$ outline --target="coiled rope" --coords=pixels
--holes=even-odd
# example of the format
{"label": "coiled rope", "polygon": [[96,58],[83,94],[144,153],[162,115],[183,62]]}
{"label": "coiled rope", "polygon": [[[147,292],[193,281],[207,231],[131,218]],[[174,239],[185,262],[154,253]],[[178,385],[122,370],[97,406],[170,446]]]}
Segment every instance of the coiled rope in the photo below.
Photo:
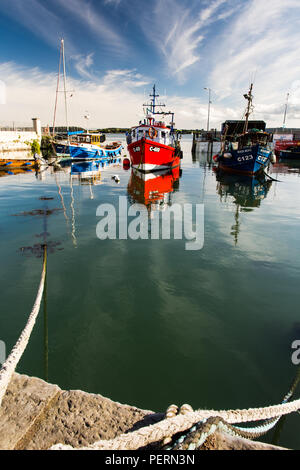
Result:
{"label": "coiled rope", "polygon": [[45,244],[44,246],[43,266],[42,273],[40,283],[37,295],[33,308],[30,314],[27,322],[25,327],[22,332],[17,342],[13,348],[10,354],[3,365],[0,371],[0,407],[9,384],[12,376],[25,350],[29,340],[39,312],[43,295],[46,276],[47,258],[47,248]]}

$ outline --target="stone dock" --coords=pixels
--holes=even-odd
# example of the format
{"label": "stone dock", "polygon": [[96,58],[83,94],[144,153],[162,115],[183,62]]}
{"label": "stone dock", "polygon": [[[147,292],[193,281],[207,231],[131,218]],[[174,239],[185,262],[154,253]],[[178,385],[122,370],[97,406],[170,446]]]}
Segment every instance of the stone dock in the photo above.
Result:
{"label": "stone dock", "polygon": [[[164,414],[146,410],[142,410],[132,406],[120,404],[102,396],[81,391],[63,391],[56,385],[51,385],[40,379],[14,373],[0,409],[0,450],[47,450],[52,446],[59,443],[78,448],[90,445],[99,440],[113,439],[121,434],[136,430],[164,419]],[[220,433],[216,433],[206,441],[202,450],[281,450],[281,448],[257,442],[232,437]]]}

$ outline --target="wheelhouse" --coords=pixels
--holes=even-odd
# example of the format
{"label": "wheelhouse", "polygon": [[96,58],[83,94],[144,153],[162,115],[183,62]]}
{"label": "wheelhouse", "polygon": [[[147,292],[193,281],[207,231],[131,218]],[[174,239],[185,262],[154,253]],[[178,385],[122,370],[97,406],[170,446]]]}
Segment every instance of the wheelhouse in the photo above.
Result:
{"label": "wheelhouse", "polygon": [[101,134],[91,133],[84,133],[76,135],[74,140],[78,143],[84,143],[96,145],[100,145],[99,144],[104,142],[105,140],[105,135]]}
{"label": "wheelhouse", "polygon": [[142,138],[149,139],[155,142],[169,146],[173,146],[175,142],[175,137],[172,131],[170,126],[166,126],[163,121],[157,121],[152,117],[148,117],[141,121],[138,126],[132,128],[130,133],[127,139],[127,144],[140,141]]}

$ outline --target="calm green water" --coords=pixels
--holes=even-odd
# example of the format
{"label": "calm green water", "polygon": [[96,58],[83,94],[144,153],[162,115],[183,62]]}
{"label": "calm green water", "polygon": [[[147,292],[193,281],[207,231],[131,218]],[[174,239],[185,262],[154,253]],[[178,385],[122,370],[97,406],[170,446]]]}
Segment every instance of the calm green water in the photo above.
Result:
{"label": "calm green water", "polygon": [[[52,242],[53,252],[49,256],[47,290],[47,309],[42,309],[29,344],[18,368],[18,372],[45,378],[65,389],[79,389],[102,394],[120,402],[162,412],[172,403],[189,403],[195,408],[245,408],[279,403],[290,387],[298,371],[291,361],[291,343],[300,337],[299,302],[299,287],[300,173],[295,164],[274,166],[269,172],[280,181],[267,186],[254,188],[239,178],[218,180],[205,153],[191,154],[191,137],[183,137],[184,155],[181,178],[174,183],[173,192],[165,195],[165,200],[174,203],[205,203],[205,238],[203,250],[185,251],[185,240],[99,240],[96,235],[96,208],[102,203],[119,204],[119,196],[129,197],[131,172],[120,167],[106,168],[101,175],[101,184],[80,184],[78,177],[71,180],[69,167],[57,172],[50,169],[36,176],[32,173],[0,177],[0,271],[1,293],[0,339],[11,349],[23,328],[35,297],[41,273],[41,259],[20,248],[41,243],[40,234],[45,231],[43,217],[14,215],[43,208],[60,209],[47,218],[48,241]],[[269,441],[299,449],[300,415],[293,415],[285,421],[274,437],[274,430],[268,436]],[[121,180],[119,186],[110,178],[117,173]],[[54,198],[46,201],[40,197]]]}

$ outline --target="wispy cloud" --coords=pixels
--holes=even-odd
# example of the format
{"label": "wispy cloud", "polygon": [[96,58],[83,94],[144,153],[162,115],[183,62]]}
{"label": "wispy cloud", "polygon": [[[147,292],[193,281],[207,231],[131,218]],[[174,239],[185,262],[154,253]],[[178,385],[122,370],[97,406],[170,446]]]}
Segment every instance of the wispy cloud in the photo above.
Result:
{"label": "wispy cloud", "polygon": [[135,70],[126,69],[120,70],[117,69],[113,70],[108,70],[105,75],[103,79],[103,83],[107,86],[116,85],[131,88],[136,88],[144,86],[149,85],[149,79],[145,78]]}
{"label": "wispy cloud", "polygon": [[119,28],[109,22],[107,18],[98,11],[91,3],[84,0],[55,0],[57,4],[68,11],[70,15],[79,19],[82,24],[86,28],[86,31],[93,33],[94,37],[100,39],[102,45],[115,52],[120,54],[128,51],[127,39],[122,36],[119,31]]}
{"label": "wispy cloud", "polygon": [[154,11],[151,15],[145,15],[142,25],[143,30],[148,39],[153,42],[158,49],[163,55],[165,59],[169,74],[177,77],[180,82],[184,82],[186,70],[200,60],[200,54],[199,47],[205,37],[205,28],[210,24],[218,19],[215,15],[219,9],[227,0],[215,0],[211,2],[207,6],[196,10],[184,2],[180,2],[177,0],[156,0]]}
{"label": "wispy cloud", "polygon": [[118,6],[121,2],[123,0],[104,0],[104,4],[112,5],[114,6]]}
{"label": "wispy cloud", "polygon": [[71,57],[74,63],[75,67],[76,70],[81,77],[89,79],[93,79],[94,77],[93,73],[91,73],[90,69],[94,62],[93,57],[94,53],[89,53],[91,54],[85,55],[78,54]]}
{"label": "wispy cloud", "polygon": [[[1,0],[0,5],[0,10],[2,14],[10,16],[14,20],[20,23],[35,35],[43,39],[48,44],[56,48],[60,38],[64,35],[65,28],[64,23],[64,19],[59,16],[48,8],[46,2],[42,2],[38,0],[26,0],[26,5],[23,0]],[[75,50],[70,39],[68,41],[70,52]]]}
{"label": "wispy cloud", "polygon": [[[214,62],[210,80],[211,85],[221,98],[233,99],[234,95],[242,102],[243,98],[239,98],[249,85],[250,76],[255,72],[255,109],[257,117],[263,117],[273,123],[278,122],[278,114],[283,113],[285,96],[300,75],[299,48],[299,26],[300,4],[298,0],[287,0],[283,2],[279,0],[252,0],[245,3],[241,1],[239,14],[230,21],[222,36],[217,38],[213,52]],[[295,111],[300,103],[300,96],[298,90],[292,90],[290,112]]]}

